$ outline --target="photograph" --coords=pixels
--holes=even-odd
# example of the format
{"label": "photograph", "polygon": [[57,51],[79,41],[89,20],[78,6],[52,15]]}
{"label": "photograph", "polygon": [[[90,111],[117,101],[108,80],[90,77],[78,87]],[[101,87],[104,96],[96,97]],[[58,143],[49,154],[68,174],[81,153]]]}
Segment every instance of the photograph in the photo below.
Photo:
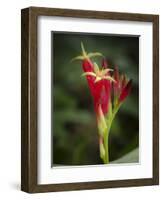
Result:
{"label": "photograph", "polygon": [[140,148],[139,141],[140,136],[139,129],[139,35],[117,35],[94,33],[76,33],[51,31],[51,47],[52,95],[52,162],[52,167],[73,166],[96,165],[110,164],[108,165],[135,164],[139,164],[139,152]]}
{"label": "photograph", "polygon": [[29,7],[21,10],[21,130],[21,190],[30,193],[51,192],[77,190],[83,190],[125,187],[150,186],[159,184],[159,15],[140,13],[83,10],[40,7]]}

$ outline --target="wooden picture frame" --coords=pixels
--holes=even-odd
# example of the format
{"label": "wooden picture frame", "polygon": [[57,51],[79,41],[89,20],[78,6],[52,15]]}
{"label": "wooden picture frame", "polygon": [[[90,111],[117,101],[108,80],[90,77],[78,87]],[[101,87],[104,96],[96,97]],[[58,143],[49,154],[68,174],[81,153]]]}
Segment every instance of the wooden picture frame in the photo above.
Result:
{"label": "wooden picture frame", "polygon": [[[46,192],[63,191],[72,190],[95,189],[122,187],[138,186],[159,185],[159,15],[143,14],[139,14],[108,12],[80,10],[75,10],[52,8],[29,7],[21,10],[21,50],[22,48],[21,57],[21,190],[29,193]],[[152,178],[131,179],[125,180],[98,181],[55,184],[38,184],[37,179],[38,175],[37,148],[37,141],[38,137],[37,128],[37,119],[38,115],[37,104],[37,90],[38,86],[37,79],[37,72],[38,68],[37,63],[37,20],[39,16],[56,16],[80,18],[90,19],[119,20],[145,22],[151,22],[153,25],[153,150],[153,174]]]}

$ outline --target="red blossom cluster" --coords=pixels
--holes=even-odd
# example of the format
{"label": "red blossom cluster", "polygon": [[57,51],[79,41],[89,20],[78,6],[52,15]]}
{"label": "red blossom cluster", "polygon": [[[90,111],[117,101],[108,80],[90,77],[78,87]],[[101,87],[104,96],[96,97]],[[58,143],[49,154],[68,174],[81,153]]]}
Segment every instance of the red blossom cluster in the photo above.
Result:
{"label": "red blossom cluster", "polygon": [[[90,59],[86,58],[87,59],[83,59],[82,64],[83,72],[84,70],[90,90],[90,91],[94,101],[94,105],[95,111],[97,114],[99,110],[99,106],[101,106],[102,111],[104,115],[108,113],[109,111],[109,105],[111,104],[115,106],[123,102],[126,98],[130,92],[132,84],[131,80],[128,81],[125,75],[120,75],[117,67],[116,66],[113,72],[107,71],[106,72],[105,76],[101,77],[100,81],[95,81],[96,77],[86,72],[91,72],[96,73],[95,70],[94,64]],[[103,58],[101,67],[102,67],[101,71],[107,69],[108,69],[108,65],[106,59],[104,59]],[[110,77],[108,76],[112,77],[109,79],[105,79],[105,77]]]}
{"label": "red blossom cluster", "polygon": [[[115,116],[121,105],[126,98],[129,94],[131,90],[132,85],[132,81],[127,79],[126,75],[124,74],[121,75],[117,67],[114,67],[114,69],[110,69],[106,60],[102,55],[102,54],[97,52],[93,53],[87,53],[84,48],[83,44],[81,42],[82,55],[76,57],[72,60],[82,60],[82,66],[84,73],[81,75],[86,76],[91,95],[93,99],[99,133],[99,138],[100,156],[105,164],[109,162],[108,147],[108,138],[111,125]],[[101,56],[103,57],[100,68],[96,63],[92,62],[91,58],[97,56]]]}

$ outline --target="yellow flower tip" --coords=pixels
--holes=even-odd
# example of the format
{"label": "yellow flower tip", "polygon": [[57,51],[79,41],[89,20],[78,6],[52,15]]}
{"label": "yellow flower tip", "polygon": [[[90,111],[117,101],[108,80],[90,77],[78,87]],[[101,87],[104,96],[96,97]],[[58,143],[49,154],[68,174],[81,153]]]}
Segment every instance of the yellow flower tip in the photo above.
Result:
{"label": "yellow flower tip", "polygon": [[101,57],[99,56],[103,57],[104,57],[103,54],[102,54],[98,52],[93,52],[95,53],[88,53],[88,56],[89,58],[94,57],[98,57],[96,56]]}
{"label": "yellow flower tip", "polygon": [[90,60],[90,58],[100,56],[104,57],[103,56],[101,53],[97,52],[91,53],[87,53],[84,47],[84,45],[82,41],[81,42],[82,55],[77,56],[74,58],[72,58],[70,62],[72,62],[76,60],[82,60],[86,59]]}
{"label": "yellow flower tip", "polygon": [[77,56],[73,58],[69,61],[72,62],[78,60],[83,60],[85,58],[82,56]]}
{"label": "yellow flower tip", "polygon": [[97,76],[96,77],[96,78],[94,82],[96,83],[100,81],[102,78]]}
{"label": "yellow flower tip", "polygon": [[83,42],[81,42],[81,46],[82,52],[83,57],[87,57],[87,52],[85,50]]}
{"label": "yellow flower tip", "polygon": [[94,65],[94,70],[96,74],[98,74],[100,70],[99,67],[95,61],[94,63],[93,67]]}
{"label": "yellow flower tip", "polygon": [[84,72],[84,74],[83,72],[81,76],[87,76],[87,75],[96,77],[96,74],[93,72]]}
{"label": "yellow flower tip", "polygon": [[116,82],[115,79],[110,76],[104,76],[104,79],[111,81],[115,83]]}

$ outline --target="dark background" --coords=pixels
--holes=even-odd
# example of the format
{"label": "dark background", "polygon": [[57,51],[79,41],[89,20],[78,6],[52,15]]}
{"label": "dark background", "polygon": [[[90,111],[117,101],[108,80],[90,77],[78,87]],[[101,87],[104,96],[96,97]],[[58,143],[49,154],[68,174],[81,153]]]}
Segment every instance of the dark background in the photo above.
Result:
{"label": "dark background", "polygon": [[[139,38],[131,36],[105,35],[75,34],[54,32],[52,34],[52,53],[53,89],[53,114],[52,112],[53,126],[52,130],[53,138],[53,158],[52,163],[56,165],[78,165],[101,164],[102,162],[99,156],[98,133],[95,116],[93,108],[93,104],[85,77],[81,77],[82,71],[81,61],[77,61],[71,62],[71,59],[76,56],[81,54],[81,50],[80,43],[83,42],[87,52],[100,52],[108,59],[111,66],[118,65],[120,72],[125,73],[129,78],[133,80],[133,85],[131,93],[124,102],[114,120],[109,137],[110,157],[110,161],[114,163],[123,163],[138,162],[139,156],[139,94],[138,90],[139,70]],[[102,58],[93,58],[93,60],[100,64]]]}

